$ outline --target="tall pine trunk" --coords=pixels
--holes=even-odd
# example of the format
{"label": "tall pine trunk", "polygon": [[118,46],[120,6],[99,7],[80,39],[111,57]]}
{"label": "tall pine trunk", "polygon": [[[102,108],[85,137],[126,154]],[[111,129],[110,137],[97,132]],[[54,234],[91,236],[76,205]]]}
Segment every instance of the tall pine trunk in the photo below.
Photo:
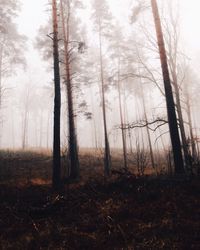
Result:
{"label": "tall pine trunk", "polygon": [[182,154],[181,150],[181,146],[178,128],[177,118],[176,115],[175,106],[172,89],[171,83],[169,75],[169,72],[165,48],[163,34],[160,19],[158,8],[156,0],[151,0],[151,4],[154,20],[157,37],[157,41],[159,49],[160,58],[161,64],[164,83],[165,93],[166,99],[167,111],[169,126],[171,140],[172,146],[173,154],[175,169],[175,173],[178,174],[184,173],[184,167]]}
{"label": "tall pine trunk", "polygon": [[79,177],[79,163],[78,152],[77,139],[75,125],[74,117],[73,96],[72,84],[71,80],[70,65],[69,43],[69,30],[70,10],[70,5],[69,0],[67,2],[68,11],[66,25],[65,27],[65,21],[63,5],[63,0],[60,1],[61,5],[60,4],[61,8],[62,28],[64,41],[65,63],[66,82],[67,92],[68,112],[68,116],[69,136],[69,149],[70,169],[70,176],[73,180]]}
{"label": "tall pine trunk", "polygon": [[61,168],[60,147],[60,123],[61,101],[60,79],[59,57],[58,44],[58,30],[57,9],[57,4],[56,0],[52,0],[52,6],[53,28],[53,48],[54,70],[54,88],[55,92],[54,101],[54,118],[53,139],[53,170],[52,181],[52,185],[54,189],[59,189],[61,181]]}
{"label": "tall pine trunk", "polygon": [[106,176],[110,175],[111,163],[111,159],[109,142],[108,137],[107,128],[106,113],[105,96],[104,78],[103,67],[102,50],[102,42],[101,27],[100,20],[99,22],[99,43],[100,49],[99,47],[100,59],[100,70],[101,82],[102,100],[103,121],[104,129],[105,148],[104,155],[104,172]]}

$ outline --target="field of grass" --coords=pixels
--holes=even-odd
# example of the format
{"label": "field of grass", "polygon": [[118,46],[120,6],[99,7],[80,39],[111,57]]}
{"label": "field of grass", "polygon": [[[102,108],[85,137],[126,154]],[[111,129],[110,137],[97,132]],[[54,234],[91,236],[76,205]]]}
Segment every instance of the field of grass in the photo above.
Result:
{"label": "field of grass", "polygon": [[[0,183],[6,183],[19,185],[24,183],[24,185],[33,183],[34,184],[48,184],[51,182],[52,168],[52,152],[50,151],[44,150],[28,150],[24,151],[20,150],[13,151],[9,150],[0,150]],[[103,151],[99,150],[91,149],[81,149],[79,154],[80,160],[80,165],[81,177],[84,181],[89,179],[93,179],[99,176],[103,176],[104,172],[103,165]],[[112,170],[121,170],[123,167],[123,159],[121,150],[116,150],[112,150]],[[136,164],[134,160],[134,155],[128,155],[128,163],[130,171],[137,174],[137,168]],[[65,153],[62,153],[62,175],[65,176],[67,175],[68,163],[67,158]],[[145,174],[155,174],[155,171],[148,165],[145,170]],[[162,159],[162,166],[164,161]],[[162,170],[163,166],[159,169]]]}

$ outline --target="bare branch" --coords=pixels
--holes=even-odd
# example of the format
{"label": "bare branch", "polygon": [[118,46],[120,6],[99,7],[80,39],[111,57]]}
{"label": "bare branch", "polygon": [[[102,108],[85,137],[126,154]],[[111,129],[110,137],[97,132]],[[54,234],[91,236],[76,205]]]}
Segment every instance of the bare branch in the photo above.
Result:
{"label": "bare branch", "polygon": [[[158,119],[149,122],[145,120],[143,120],[130,124],[124,124],[123,126],[119,126],[116,128],[125,129],[129,129],[140,128],[149,127],[147,128],[154,132],[159,128],[162,126],[167,124],[169,122],[166,119],[162,118],[156,118]],[[150,126],[157,124],[155,123],[159,123],[158,125],[153,128]]]}

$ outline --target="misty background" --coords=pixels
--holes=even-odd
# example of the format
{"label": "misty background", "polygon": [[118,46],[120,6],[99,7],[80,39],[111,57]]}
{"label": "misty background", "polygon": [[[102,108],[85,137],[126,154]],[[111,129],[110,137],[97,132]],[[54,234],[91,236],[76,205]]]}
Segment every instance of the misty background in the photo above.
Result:
{"label": "misty background", "polygon": [[[24,142],[26,148],[52,148],[53,108],[53,72],[52,67],[53,59],[44,60],[42,54],[37,45],[37,39],[42,36],[46,38],[48,34],[39,32],[40,27],[47,24],[52,12],[47,0],[23,0],[21,8],[15,20],[19,33],[25,36],[24,47],[24,64],[13,67],[10,74],[2,78],[2,98],[0,140],[0,148],[21,148]],[[92,17],[92,1],[88,0],[84,2],[84,8],[77,11],[81,25],[80,34],[86,45],[85,50],[80,56],[89,78],[94,80],[81,80],[80,84],[75,91],[75,103],[77,134],[80,147],[104,147],[103,135],[101,97],[99,93],[98,50],[98,38],[94,30],[94,21]],[[199,12],[200,2],[193,0],[169,1],[158,0],[161,11],[162,20],[169,18],[165,7],[170,3],[174,11],[178,10],[180,39],[179,46],[184,57],[184,63],[192,69],[192,77],[186,81],[187,86],[193,91],[191,99],[192,117],[196,136],[199,137],[199,100],[198,96],[199,86],[198,72],[200,65],[200,50]],[[143,111],[138,85],[143,81],[145,88],[145,100],[148,116],[150,120],[154,117],[166,116],[165,100],[155,86],[140,79],[131,79],[122,81],[123,97],[123,111],[125,115],[125,123],[130,124],[143,118]],[[153,30],[152,21],[152,14],[150,9],[143,12],[136,22],[131,23],[132,10],[133,6],[137,5],[137,1],[123,0],[107,0],[116,26],[121,27],[125,44],[130,47],[130,54],[134,54],[136,50],[132,40],[141,45],[145,39],[145,32],[141,33],[141,24],[145,24],[149,31]],[[122,144],[119,126],[120,122],[117,88],[112,86],[112,81],[106,94],[108,129],[110,144],[111,148],[121,148]],[[63,87],[62,99],[61,146],[67,145],[67,122],[65,92]],[[107,65],[106,80],[108,84],[112,75],[115,62],[111,60],[107,63],[108,56],[105,60]],[[154,147],[162,145],[161,140],[156,140],[160,133],[167,131],[167,127],[163,127],[160,132],[152,132],[151,136],[154,142]],[[141,133],[131,129],[132,142],[127,141],[128,147],[135,146],[130,144],[136,140],[135,136]],[[159,59],[152,53],[154,60],[151,66],[159,68]],[[109,42],[105,42],[104,49],[105,56],[110,46]],[[167,133],[163,138],[165,144],[169,145],[169,137]],[[162,87],[162,78],[159,83]],[[51,33],[51,25],[48,32]],[[147,49],[144,53],[149,54]]]}

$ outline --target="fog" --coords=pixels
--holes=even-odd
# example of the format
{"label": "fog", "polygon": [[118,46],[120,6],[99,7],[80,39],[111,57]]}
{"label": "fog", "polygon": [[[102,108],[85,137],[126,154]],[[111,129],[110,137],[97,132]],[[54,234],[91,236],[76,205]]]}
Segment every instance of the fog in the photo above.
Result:
{"label": "fog", "polygon": [[200,213],[200,118],[199,114],[200,106],[200,46],[200,1],[195,0],[25,0],[0,0],[0,201],[0,249],[200,249],[199,217]]}
{"label": "fog", "polygon": [[[24,65],[13,65],[10,73],[2,78],[1,132],[0,147],[4,149],[11,148],[47,148],[52,149],[53,141],[53,99],[54,95],[53,80],[53,51],[51,58],[44,59],[42,51],[38,49],[37,38],[47,39],[49,44],[53,43],[47,36],[48,34],[39,32],[41,26],[49,24],[48,30],[52,33],[51,16],[51,7],[47,0],[23,0],[21,7],[15,20],[18,32],[27,37],[23,43]],[[119,105],[117,89],[112,81],[112,76],[116,69],[115,59],[109,53],[117,40],[122,38],[122,44],[133,57],[121,66],[122,74],[121,78],[130,73],[129,69],[135,71],[141,70],[141,61],[138,65],[133,55],[137,53],[142,56],[146,66],[154,73],[159,85],[163,89],[160,64],[158,57],[158,52],[152,51],[156,48],[144,48],[151,45],[146,36],[148,31],[152,36],[152,42],[156,40],[151,9],[150,8],[150,1],[145,1],[147,8],[140,13],[135,22],[131,23],[131,18],[134,7],[138,5],[139,1],[121,0],[107,0],[114,20],[112,21],[116,29],[116,33],[123,32],[123,37],[117,37],[111,41],[103,39],[104,70],[105,82],[110,84],[109,89],[106,93],[106,111],[109,139],[111,148],[122,148]],[[79,28],[77,37],[83,40],[86,45],[83,53],[77,56],[76,63],[81,65],[79,73],[78,65],[75,71],[79,75],[74,92],[75,116],[76,129],[79,147],[104,147],[102,112],[99,69],[99,52],[98,36],[94,27],[93,10],[90,0],[86,0],[83,9],[78,9],[74,15],[79,18]],[[184,74],[187,68],[191,69],[187,76],[179,77],[188,77],[188,81],[180,83],[181,98],[184,98],[185,84],[189,90],[191,104],[193,129],[195,137],[199,137],[199,98],[193,95],[199,90],[199,81],[200,51],[199,47],[200,41],[199,16],[200,2],[193,0],[189,1],[185,0],[178,1],[158,0],[164,32],[166,23],[170,24],[170,17],[167,6],[171,4],[175,17],[179,19],[176,27],[180,37],[178,47],[177,65],[181,67],[180,74]],[[124,124],[128,126],[137,122],[144,120],[143,108],[141,99],[140,84],[144,85],[145,100],[147,116],[149,121],[162,117],[166,117],[166,111],[165,100],[154,83],[149,82],[145,79],[140,77],[121,81],[122,91],[122,111],[124,119]],[[67,146],[68,134],[65,87],[62,84],[61,146]],[[166,147],[170,145],[167,125],[154,132],[150,131],[154,149],[162,146],[163,140]],[[145,135],[143,141],[147,144],[146,129],[137,129],[126,130],[126,142],[128,148],[134,147],[136,139],[141,137],[141,133]],[[187,112],[183,110],[185,122],[186,137],[190,136],[187,124]],[[128,65],[130,60],[135,60],[135,62]],[[164,134],[161,141],[159,134]],[[90,120],[86,116],[91,113]],[[141,46],[143,42],[145,46]]]}

